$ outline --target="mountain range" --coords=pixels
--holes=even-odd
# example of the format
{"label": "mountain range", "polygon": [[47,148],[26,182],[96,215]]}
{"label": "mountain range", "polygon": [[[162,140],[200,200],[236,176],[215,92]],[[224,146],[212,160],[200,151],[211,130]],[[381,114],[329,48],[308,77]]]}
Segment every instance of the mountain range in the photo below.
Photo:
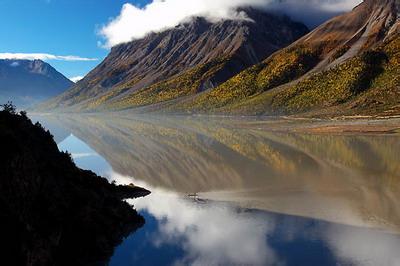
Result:
{"label": "mountain range", "polygon": [[50,65],[40,60],[28,60],[4,59],[0,61],[0,103],[12,101],[19,107],[28,107],[58,95],[66,90],[74,84]]}
{"label": "mountain range", "polygon": [[216,87],[248,67],[258,63],[273,53],[298,39],[308,32],[307,27],[300,23],[294,22],[285,16],[275,15],[249,8],[242,10],[247,13],[248,20],[225,20],[212,23],[201,17],[197,17],[172,29],[159,33],[153,33],[144,38],[113,47],[106,59],[70,90],[49,102],[46,106],[51,109],[56,108],[79,110],[87,110],[118,109],[153,104],[193,95]]}
{"label": "mountain range", "polygon": [[204,19],[198,18],[167,31],[151,34],[144,38],[114,47],[107,58],[95,69],[68,91],[40,106],[37,110],[80,111],[115,111],[128,110],[137,112],[178,113],[200,113],[254,115],[296,114],[324,116],[351,115],[400,115],[400,59],[399,20],[400,0],[366,0],[350,12],[331,19],[309,33],[303,24],[294,22],[287,17],[249,8],[242,9],[249,19],[239,20],[228,20],[211,23]]}

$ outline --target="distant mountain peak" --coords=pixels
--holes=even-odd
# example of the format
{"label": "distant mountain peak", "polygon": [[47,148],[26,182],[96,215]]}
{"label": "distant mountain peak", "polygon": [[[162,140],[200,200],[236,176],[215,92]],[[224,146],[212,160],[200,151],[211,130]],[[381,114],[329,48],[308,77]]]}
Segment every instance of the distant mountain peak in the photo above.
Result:
{"label": "distant mountain peak", "polygon": [[8,62],[11,67],[23,69],[32,73],[40,74],[41,75],[46,75],[50,73],[48,72],[52,72],[56,71],[52,66],[45,62],[39,59],[32,60],[24,59],[2,59],[4,60],[0,60],[0,62],[7,64]]}
{"label": "distant mountain peak", "polygon": [[60,73],[49,64],[41,60],[2,59],[0,62],[0,101],[5,102],[10,100],[14,102],[18,107],[23,108],[34,104],[63,92],[73,84],[72,82]]}
{"label": "distant mountain peak", "polygon": [[45,61],[39,60],[32,60],[30,64],[31,69],[31,73],[41,74],[44,75],[48,75],[50,71],[54,70],[53,69],[49,64],[44,62]]}

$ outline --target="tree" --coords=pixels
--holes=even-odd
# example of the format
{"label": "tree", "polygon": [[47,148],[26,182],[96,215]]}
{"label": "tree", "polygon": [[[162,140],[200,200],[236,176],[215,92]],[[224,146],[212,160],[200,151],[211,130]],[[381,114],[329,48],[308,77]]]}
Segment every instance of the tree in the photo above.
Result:
{"label": "tree", "polygon": [[22,112],[21,110],[19,114],[24,118],[27,119],[28,118],[27,113],[26,111],[22,110]]}
{"label": "tree", "polygon": [[0,105],[0,106],[3,110],[4,111],[12,114],[16,114],[16,106],[10,101],[7,102],[7,103]]}

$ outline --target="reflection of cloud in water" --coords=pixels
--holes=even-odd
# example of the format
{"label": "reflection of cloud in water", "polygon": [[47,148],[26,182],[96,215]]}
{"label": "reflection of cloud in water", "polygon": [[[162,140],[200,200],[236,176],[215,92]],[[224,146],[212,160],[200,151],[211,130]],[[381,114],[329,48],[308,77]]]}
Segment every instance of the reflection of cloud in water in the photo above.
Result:
{"label": "reflection of cloud in water", "polygon": [[[185,252],[185,256],[177,261],[176,265],[218,265],[225,264],[268,265],[286,264],[286,258],[278,255],[278,249],[285,245],[290,245],[300,239],[313,242],[322,242],[334,256],[336,261],[346,265],[376,265],[393,266],[400,265],[400,254],[397,250],[400,246],[400,237],[396,235],[373,229],[345,225],[314,220],[310,224],[311,220],[304,218],[241,210],[229,204],[211,202],[203,204],[195,202],[176,193],[157,188],[153,189],[142,182],[113,173],[109,176],[118,183],[132,183],[149,188],[153,193],[146,198],[132,201],[138,210],[145,210],[159,221],[159,226],[153,237],[153,245],[157,246],[180,243]],[[267,240],[271,237],[279,239],[279,247],[273,245]]]}
{"label": "reflection of cloud in water", "polygon": [[269,224],[246,215],[235,213],[234,209],[224,205],[197,205],[193,204],[187,200],[172,195],[157,193],[147,201],[138,202],[135,206],[139,209],[145,209],[153,215],[162,221],[160,228],[159,242],[172,243],[183,238],[183,246],[187,253],[181,264],[214,265],[238,263],[242,264],[246,263],[251,264],[264,264],[269,260],[274,260],[274,253],[266,246],[265,236],[270,229]]}
{"label": "reflection of cloud in water", "polygon": [[95,153],[72,153],[71,155],[73,159],[78,159],[82,158],[96,156],[94,157],[99,157],[99,155]]}
{"label": "reflection of cloud in water", "polygon": [[[191,200],[172,192],[168,192],[161,189],[151,189],[152,194],[145,198],[133,202],[137,210],[146,210],[160,221],[159,228],[154,240],[154,245],[171,244],[181,241],[186,254],[184,258],[176,262],[177,265],[215,265],[238,264],[263,265],[276,265],[277,259],[273,251],[267,246],[266,235],[273,230],[274,225],[273,220],[266,220],[248,213],[239,212],[229,204],[196,204]],[[129,183],[133,180],[114,173],[111,178],[119,183]],[[138,182],[133,182],[137,185],[146,186]]]}
{"label": "reflection of cloud in water", "polygon": [[400,265],[400,254],[399,250],[400,246],[400,240],[399,236],[374,230],[369,231],[350,228],[342,228],[330,227],[324,234],[327,242],[337,256],[343,260],[351,262],[352,265],[371,265],[392,266],[396,266]]}

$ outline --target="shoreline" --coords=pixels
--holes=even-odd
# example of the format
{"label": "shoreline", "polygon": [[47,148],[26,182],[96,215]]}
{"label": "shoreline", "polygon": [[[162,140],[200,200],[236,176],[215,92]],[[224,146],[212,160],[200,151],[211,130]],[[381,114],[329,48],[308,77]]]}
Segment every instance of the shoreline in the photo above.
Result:
{"label": "shoreline", "polygon": [[332,118],[318,118],[290,116],[236,116],[214,115],[180,115],[158,114],[141,114],[107,112],[103,113],[30,113],[29,116],[72,116],[93,117],[100,116],[112,119],[116,117],[131,119],[136,117],[141,118],[167,118],[181,120],[203,120],[213,122],[221,122],[226,126],[235,126],[246,129],[252,130],[256,129],[258,130],[288,133],[333,134],[400,134],[400,116],[389,116],[385,117],[367,116],[344,116]]}

